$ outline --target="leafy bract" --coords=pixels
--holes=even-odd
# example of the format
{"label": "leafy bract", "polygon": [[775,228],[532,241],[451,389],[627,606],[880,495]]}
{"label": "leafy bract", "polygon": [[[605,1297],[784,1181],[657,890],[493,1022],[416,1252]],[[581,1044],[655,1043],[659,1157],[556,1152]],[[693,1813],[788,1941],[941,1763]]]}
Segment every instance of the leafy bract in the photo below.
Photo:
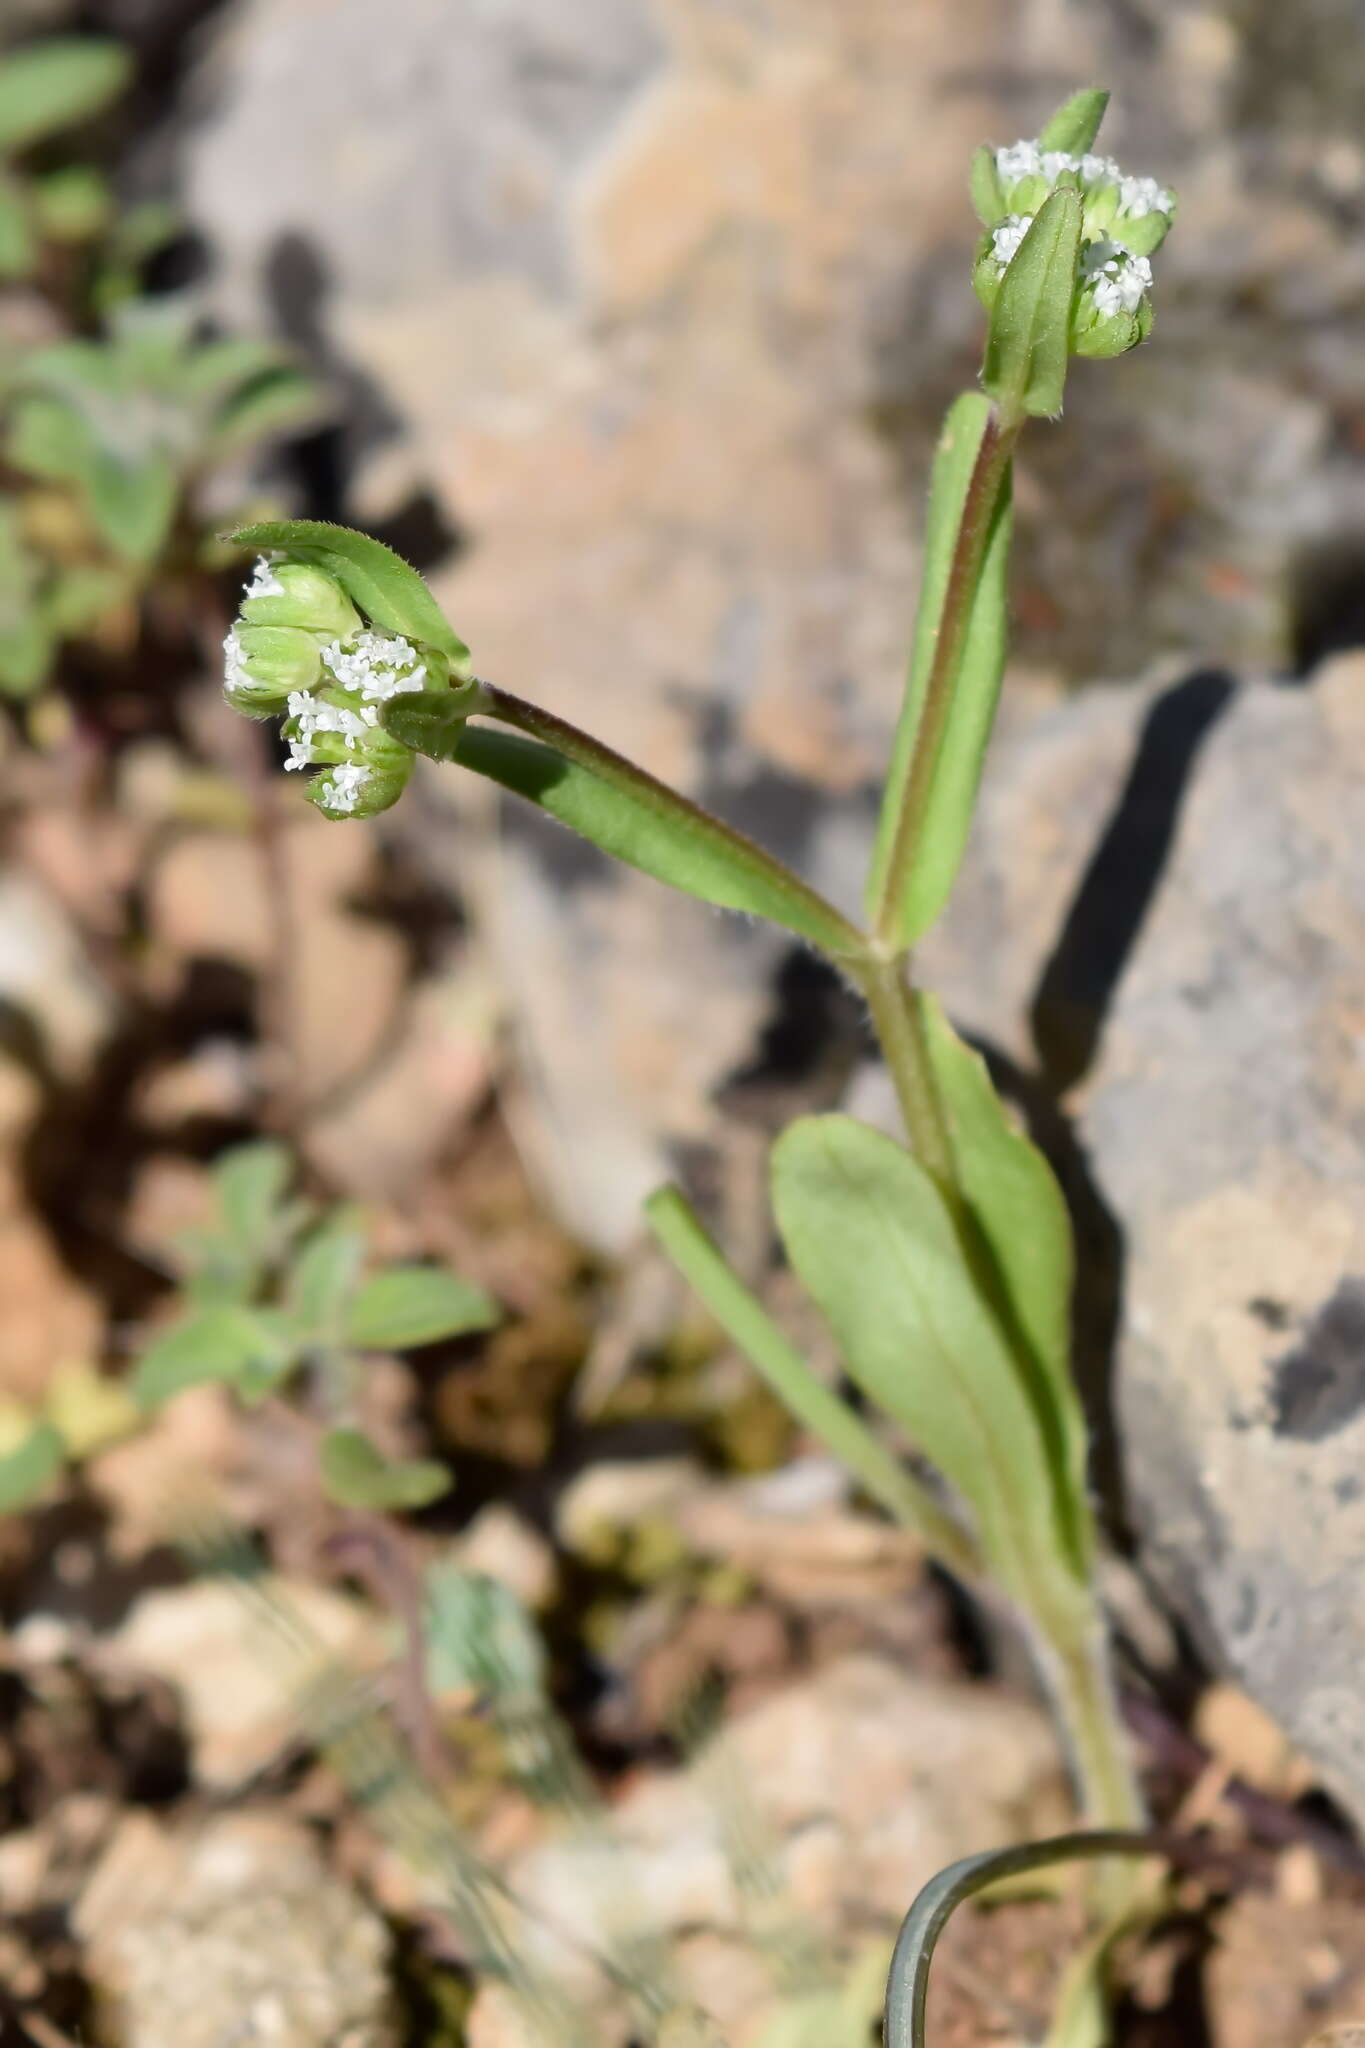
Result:
{"label": "leafy bract", "polygon": [[[973,587],[946,720],[934,764],[914,862],[895,910],[894,937],[903,946],[915,944],[943,910],[961,863],[998,700],[1008,637],[1007,590],[1011,524],[1010,479],[1007,471],[993,507],[980,568]],[[868,887],[869,914],[878,914],[913,766],[932,671],[944,621],[964,506],[991,419],[991,405],[981,393],[962,393],[949,410],[935,456],[926,529],[922,587],[905,697],[895,738]]]}
{"label": "leafy bract", "polygon": [[1075,156],[1083,155],[1092,148],[1108,104],[1109,93],[1103,89],[1089,88],[1078,91],[1053,115],[1040,132],[1038,139],[1040,150],[1065,152]]}
{"label": "leafy bract", "polygon": [[1043,202],[1004,273],[991,311],[982,380],[986,392],[1011,414],[1054,416],[1061,411],[1071,340],[1072,314],[1077,292],[1082,206],[1079,190],[1059,187]]}
{"label": "leafy bract", "polygon": [[360,610],[376,625],[446,654],[459,672],[465,672],[470,652],[448,623],[422,577],[394,551],[372,537],[329,522],[309,520],[258,522],[235,531],[228,537],[245,548],[281,551],[324,568],[340,582]]}

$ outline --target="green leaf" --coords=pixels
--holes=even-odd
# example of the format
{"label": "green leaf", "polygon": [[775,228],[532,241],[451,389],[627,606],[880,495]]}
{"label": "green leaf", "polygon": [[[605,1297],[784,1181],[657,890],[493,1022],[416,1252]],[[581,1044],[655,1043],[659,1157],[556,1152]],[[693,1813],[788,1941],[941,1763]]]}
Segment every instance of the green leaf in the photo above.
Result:
{"label": "green leaf", "polygon": [[271,1245],[293,1173],[293,1162],[288,1148],[272,1140],[261,1140],[233,1148],[219,1158],[212,1177],[226,1228],[237,1243],[256,1254],[282,1248]]}
{"label": "green leaf", "polygon": [[216,460],[243,449],[258,440],[296,428],[316,417],[321,412],[321,395],[316,384],[294,368],[278,365],[249,381],[225,400],[212,421],[210,431],[210,451]]}
{"label": "green leaf", "polygon": [[500,1320],[500,1309],[488,1294],[440,1267],[416,1265],[387,1269],[362,1284],[351,1305],[345,1325],[347,1342],[365,1349],[404,1350],[462,1334],[492,1329]]}
{"label": "green leaf", "polygon": [[397,1511],[422,1508],[446,1494],[454,1483],[445,1465],[433,1460],[387,1460],[360,1430],[340,1428],[329,1431],[323,1439],[320,1451],[321,1476],[326,1493],[334,1503],[349,1508]]}
{"label": "green leaf", "polygon": [[820,1380],[725,1260],[678,1189],[666,1186],[652,1195],[645,1204],[646,1219],[663,1249],[715,1318],[797,1420],[841,1462],[864,1491],[898,1521],[920,1533],[928,1549],[960,1576],[970,1578],[980,1568],[971,1543],[935,1500],[844,1401]]}
{"label": "green leaf", "polygon": [[92,440],[83,419],[62,399],[42,393],[21,395],[12,408],[5,452],[10,464],[24,474],[48,481],[66,482],[84,480],[92,460]]}
{"label": "green leaf", "polygon": [[76,563],[62,569],[53,579],[44,594],[42,610],[45,623],[58,635],[79,637],[129,594],[130,584],[127,574],[110,566],[94,563]]}
{"label": "green leaf", "polygon": [[783,1133],[773,1151],[773,1202],[788,1256],[840,1341],[847,1369],[865,1392],[901,1424],[969,1506],[986,1559],[1003,1585],[1034,1612],[1051,1600],[1074,1599],[1080,1588],[1071,1568],[1057,1497],[1059,1484],[1029,1388],[969,1266],[949,1203],[926,1170],[895,1141],[845,1116],[800,1118]]}
{"label": "green leaf", "polygon": [[203,1308],[166,1331],[141,1357],[132,1380],[132,1393],[143,1408],[155,1408],[192,1385],[212,1381],[227,1382],[255,1395],[267,1384],[277,1384],[296,1360],[296,1347],[280,1316],[237,1304]]}
{"label": "green leaf", "polygon": [[541,710],[484,685],[484,701],[494,714],[534,735],[528,738],[470,724],[459,700],[430,693],[395,697],[382,709],[385,727],[408,745],[436,759],[456,761],[530,801],[610,855],[701,901],[768,919],[835,955],[859,951],[862,937],[839,913],[758,846],[612,751]]}
{"label": "green leaf", "polygon": [[421,575],[388,547],[369,536],[327,521],[289,520],[251,524],[228,536],[244,548],[283,550],[297,558],[317,563],[336,577],[362,612],[378,626],[445,653],[461,673],[468,662],[469,650],[449,626]]}
{"label": "green leaf", "polygon": [[18,1512],[38,1498],[62,1469],[65,1461],[65,1445],[61,1434],[50,1421],[38,1423],[18,1445],[0,1456],[0,1514]]}
{"label": "green leaf", "polygon": [[162,549],[174,518],[180,485],[170,458],[155,454],[130,464],[101,451],[91,465],[85,480],[92,520],[111,548],[126,560],[143,565],[151,562]]}
{"label": "green leaf", "polygon": [[1047,1160],[1014,1120],[992,1084],[985,1061],[958,1037],[933,997],[920,996],[927,1046],[948,1121],[958,1180],[980,1235],[979,1279],[1034,1390],[1034,1402],[1054,1470],[1064,1477],[1057,1494],[1073,1559],[1080,1570],[1088,1568],[1092,1538],[1086,1497],[1087,1431],[1070,1368],[1070,1305],[1074,1274],[1072,1229],[1065,1201]]}
{"label": "green leaf", "polygon": [[1070,346],[1070,331],[1077,286],[1082,206],[1078,191],[1059,187],[1044,201],[1003,275],[990,316],[982,382],[1006,413],[1054,416],[1061,411]]}
{"label": "green leaf", "polygon": [[56,652],[55,636],[36,607],[27,616],[10,625],[0,625],[0,693],[13,699],[27,698],[37,692],[48,678]]}
{"label": "green leaf", "polygon": [[353,1210],[342,1210],[333,1215],[307,1240],[293,1262],[286,1286],[286,1309],[302,1340],[332,1344],[340,1341],[341,1316],[357,1285],[367,1246]]}
{"label": "green leaf", "polygon": [[[895,936],[902,946],[914,945],[935,921],[948,900],[966,845],[986,751],[994,721],[1008,643],[1008,563],[1011,534],[1011,482],[1007,472],[991,518],[982,564],[973,591],[943,734],[938,749],[914,862],[896,912]],[[962,393],[948,412],[935,456],[926,526],[922,587],[904,701],[894,743],[867,892],[869,916],[877,918],[911,773],[945,609],[965,502],[991,417],[990,403],[978,392]]]}
{"label": "green leaf", "polygon": [[129,53],[116,41],[94,38],[63,37],[46,40],[21,50],[0,62],[0,152],[12,153],[97,114],[124,90],[133,74]]}
{"label": "green leaf", "polygon": [[1066,102],[1041,130],[1038,140],[1041,150],[1065,152],[1074,156],[1084,155],[1092,148],[1109,101],[1109,93],[1101,89],[1082,89]]}
{"label": "green leaf", "polygon": [[18,180],[0,173],[0,279],[17,279],[31,274],[37,260],[38,249],[23,188]]}
{"label": "green leaf", "polygon": [[110,215],[112,200],[108,181],[93,166],[74,164],[60,168],[34,180],[32,189],[36,217],[43,233],[56,242],[75,243],[89,240],[101,230]]}

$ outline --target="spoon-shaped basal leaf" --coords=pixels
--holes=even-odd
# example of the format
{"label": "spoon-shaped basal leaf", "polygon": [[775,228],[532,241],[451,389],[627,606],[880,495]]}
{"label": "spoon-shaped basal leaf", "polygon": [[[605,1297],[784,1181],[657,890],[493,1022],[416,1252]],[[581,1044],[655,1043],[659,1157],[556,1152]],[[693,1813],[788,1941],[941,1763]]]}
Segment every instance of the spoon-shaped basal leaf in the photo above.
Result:
{"label": "spoon-shaped basal leaf", "polygon": [[446,654],[458,672],[464,673],[469,651],[448,623],[420,574],[392,550],[372,537],[326,521],[287,520],[252,524],[226,536],[243,547],[271,551],[278,550],[326,569],[340,582],[357,606],[375,625]]}
{"label": "spoon-shaped basal leaf", "polygon": [[846,1116],[800,1118],[778,1138],[772,1162],[774,1208],[791,1263],[836,1333],[849,1374],[909,1435],[969,1506],[986,1559],[1004,1587],[1029,1608],[1068,1603],[1079,1587],[1058,1505],[1058,1479],[1031,1390],[970,1265],[948,1200],[918,1161],[894,1140]]}
{"label": "spoon-shaped basal leaf", "polygon": [[1074,1270],[1072,1230],[1066,1204],[1049,1164],[998,1096],[983,1059],[956,1035],[935,998],[920,994],[927,1048],[947,1118],[958,1184],[979,1236],[974,1262],[983,1291],[994,1304],[1033,1396],[1057,1482],[1059,1507],[1077,1569],[1087,1569],[1091,1550],[1091,1521],[1086,1494],[1087,1437],[1083,1413],[1070,1370],[1070,1304]]}
{"label": "spoon-shaped basal leaf", "polygon": [[530,801],[610,855],[697,899],[773,921],[836,956],[859,953],[863,937],[839,912],[754,842],[710,815],[615,752],[541,709],[483,684],[477,708],[521,729],[511,734],[467,722],[468,706],[435,692],[394,697],[382,710],[385,728],[410,747],[437,760],[459,762]]}
{"label": "spoon-shaped basal leaf", "polygon": [[[967,611],[953,674],[941,681],[947,704],[908,873],[900,883],[891,931],[901,946],[914,945],[943,910],[960,866],[996,709],[1007,646],[1007,578],[1011,522],[1009,474],[1005,470],[987,520],[981,565],[969,593],[952,592],[954,604],[966,599]],[[888,773],[867,895],[869,915],[879,923],[904,815],[923,735],[930,682],[940,645],[968,492],[988,435],[994,432],[991,405],[979,392],[962,393],[949,410],[935,456],[926,529],[922,587],[906,691]]]}
{"label": "spoon-shaped basal leaf", "polygon": [[927,1490],[845,1402],[820,1379],[725,1260],[678,1188],[664,1187],[651,1196],[645,1206],[647,1220],[666,1253],[731,1339],[737,1344],[796,1419],[833,1453],[865,1491],[899,1522],[917,1532],[932,1555],[966,1581],[976,1576],[980,1566],[970,1540]]}
{"label": "spoon-shaped basal leaf", "polygon": [[1008,415],[1054,416],[1061,411],[1071,339],[1072,313],[1077,291],[1082,206],[1079,191],[1064,188],[1054,191],[1043,203],[1005,271],[991,311],[982,380],[985,389]]}

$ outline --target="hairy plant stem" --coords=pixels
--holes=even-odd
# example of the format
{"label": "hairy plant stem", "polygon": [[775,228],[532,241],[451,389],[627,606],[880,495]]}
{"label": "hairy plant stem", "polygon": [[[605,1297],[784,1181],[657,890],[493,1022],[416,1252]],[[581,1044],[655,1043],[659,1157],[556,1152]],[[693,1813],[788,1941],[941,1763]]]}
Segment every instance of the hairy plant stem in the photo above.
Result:
{"label": "hairy plant stem", "polygon": [[897,944],[898,915],[919,850],[938,756],[950,712],[976,588],[981,572],[995,512],[1025,415],[996,405],[985,428],[966,491],[909,770],[873,923],[880,943],[890,953]]}
{"label": "hairy plant stem", "polygon": [[899,1104],[912,1150],[948,1194],[956,1194],[957,1180],[947,1119],[930,1063],[921,1015],[907,976],[908,955],[885,955],[870,944],[861,958],[851,966],[867,1007]]}

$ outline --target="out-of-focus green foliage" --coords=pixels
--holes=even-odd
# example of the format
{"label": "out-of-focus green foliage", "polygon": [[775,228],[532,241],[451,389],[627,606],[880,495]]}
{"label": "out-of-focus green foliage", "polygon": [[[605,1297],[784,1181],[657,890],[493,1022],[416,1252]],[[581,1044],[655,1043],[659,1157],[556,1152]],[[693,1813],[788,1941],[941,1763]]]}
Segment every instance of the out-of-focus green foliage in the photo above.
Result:
{"label": "out-of-focus green foliage", "polygon": [[126,650],[136,643],[140,601],[153,579],[176,582],[217,565],[207,521],[198,511],[200,488],[213,472],[317,412],[316,390],[283,351],[262,341],[208,337],[189,302],[146,293],[146,266],[182,229],[176,209],[157,199],[122,208],[111,182],[66,139],[115,104],[131,79],[131,61],[120,45],[100,38],[63,37],[35,43],[0,58],[0,284],[8,292],[0,314],[0,696],[29,698],[50,682],[64,641],[88,640]]}

